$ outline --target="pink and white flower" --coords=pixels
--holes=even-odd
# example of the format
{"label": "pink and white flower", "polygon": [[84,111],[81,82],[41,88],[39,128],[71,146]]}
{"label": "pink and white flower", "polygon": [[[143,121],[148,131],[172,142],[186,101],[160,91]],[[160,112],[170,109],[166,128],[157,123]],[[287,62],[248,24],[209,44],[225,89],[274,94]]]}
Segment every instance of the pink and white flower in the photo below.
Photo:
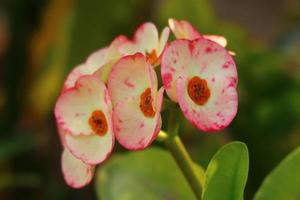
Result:
{"label": "pink and white flower", "polygon": [[[78,179],[79,182],[76,182],[78,175],[72,175],[73,168],[74,166],[74,171],[85,168],[91,170],[93,166],[102,162],[110,155],[114,145],[114,136],[112,124],[112,106],[108,92],[104,84],[96,77],[92,75],[83,75],[78,78],[74,86],[63,91],[56,103],[55,108],[55,115],[62,143],[69,152],[64,151],[62,159],[63,170],[65,178],[68,184],[75,187],[83,186],[83,179]],[[89,176],[90,178],[91,173],[87,173],[85,177],[86,183],[90,181]],[[67,167],[70,166],[70,170],[67,174]],[[69,154],[71,153],[74,157],[74,158]],[[79,165],[75,167],[77,163]]]}
{"label": "pink and white flower", "polygon": [[181,109],[188,120],[197,127],[204,131],[216,131],[226,127],[232,120],[236,114],[237,110],[237,94],[236,90],[237,82],[237,73],[235,63],[228,51],[218,44],[203,37],[195,40],[175,40],[167,47],[162,57],[161,68],[161,73],[164,87],[171,100],[179,103]]}
{"label": "pink and white flower", "polygon": [[61,168],[63,173],[64,179],[67,184],[73,188],[81,188],[89,184],[91,181],[93,177],[94,173],[95,165],[90,165],[83,162],[79,159],[74,156],[68,149],[66,146],[65,139],[65,135],[67,134],[61,127],[57,125],[58,132],[63,146],[63,151],[61,157]]}
{"label": "pink and white flower", "polygon": [[[112,151],[116,138],[123,147],[132,150],[140,150],[149,146],[157,136],[161,127],[161,111],[164,88],[170,99],[178,103],[186,118],[197,127],[204,131],[217,131],[227,127],[237,113],[237,73],[235,64],[230,52],[223,48],[228,44],[224,37],[213,35],[201,35],[188,21],[169,19],[169,26],[174,34],[178,39],[167,45],[169,34],[169,27],[164,28],[160,37],[154,23],[145,23],[137,29],[132,40],[128,40],[125,36],[119,36],[108,46],[91,54],[84,63],[74,68],[68,76],[55,106],[55,114],[59,135],[64,149],[61,158],[64,178],[68,185],[74,188],[80,188],[90,183],[94,174],[95,166],[105,161]],[[158,80],[153,67],[161,63],[162,86],[158,91]]]}
{"label": "pink and white flower", "polygon": [[124,55],[132,55],[139,52],[140,53],[144,54],[147,58],[148,62],[153,65],[155,65],[159,64],[161,55],[164,49],[168,39],[170,31],[168,27],[165,27],[162,32],[160,38],[158,32],[158,31],[156,27],[153,23],[148,22],[143,24],[136,30],[136,31],[132,40],[129,40],[120,46],[119,51]]}
{"label": "pink and white flower", "polygon": [[64,148],[61,158],[61,164],[62,170],[66,183],[73,188],[81,188],[89,184],[94,176],[94,172],[95,166],[86,164],[80,160],[73,156],[73,154],[66,148]]}
{"label": "pink and white flower", "polygon": [[73,87],[76,81],[80,76],[85,75],[89,75],[93,74],[96,76],[105,83],[106,83],[113,64],[122,56],[118,49],[120,45],[124,43],[128,40],[126,37],[121,35],[121,36],[116,37],[108,47],[105,47],[98,50],[90,55],[87,59],[85,63],[79,65],[72,70],[69,74],[65,82],[64,81],[64,86],[63,90]]}
{"label": "pink and white flower", "polygon": [[121,145],[130,150],[136,150],[143,149],[150,145],[157,135],[160,130],[161,124],[161,118],[160,114],[163,96],[163,87],[157,92],[157,78],[153,67],[147,62],[147,58],[139,52],[138,54],[123,57],[114,65],[108,81],[108,88],[111,98],[113,106],[113,120],[115,136]]}
{"label": "pink and white flower", "polygon": [[[169,26],[171,30],[177,39],[183,39],[192,40],[200,38],[203,38],[211,40],[217,43],[223,47],[226,47],[227,45],[227,41],[225,37],[218,35],[204,35],[197,31],[197,30],[192,24],[187,21],[183,20],[178,20],[170,18],[168,22],[169,22]],[[235,55],[235,53],[230,51],[229,53],[232,55]]]}

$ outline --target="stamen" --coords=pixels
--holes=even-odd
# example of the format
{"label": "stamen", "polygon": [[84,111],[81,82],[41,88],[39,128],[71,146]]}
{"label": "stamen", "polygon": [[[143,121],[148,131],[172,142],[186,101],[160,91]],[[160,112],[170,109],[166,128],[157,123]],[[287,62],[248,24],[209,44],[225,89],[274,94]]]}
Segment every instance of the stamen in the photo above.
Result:
{"label": "stamen", "polygon": [[89,119],[89,124],[92,130],[97,134],[101,136],[105,135],[106,134],[108,130],[108,126],[106,118],[104,114],[101,110],[94,110]]}
{"label": "stamen", "polygon": [[158,59],[156,52],[156,51],[154,48],[151,52],[147,52],[146,55],[148,61],[151,65],[155,64]]}
{"label": "stamen", "polygon": [[191,99],[198,105],[204,105],[208,100],[210,96],[210,91],[207,85],[207,81],[196,76],[194,76],[190,81],[189,79],[188,88],[187,86],[188,93]]}
{"label": "stamen", "polygon": [[152,104],[153,100],[151,96],[151,90],[152,89],[148,88],[140,95],[140,108],[143,113],[146,117],[154,117],[155,113],[154,108],[153,110]]}

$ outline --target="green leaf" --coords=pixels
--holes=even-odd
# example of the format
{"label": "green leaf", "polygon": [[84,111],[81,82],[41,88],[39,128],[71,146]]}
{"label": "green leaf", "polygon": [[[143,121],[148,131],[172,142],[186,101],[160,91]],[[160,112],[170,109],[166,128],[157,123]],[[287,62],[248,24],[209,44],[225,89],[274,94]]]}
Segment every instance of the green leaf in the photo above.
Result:
{"label": "green leaf", "polygon": [[203,200],[239,200],[243,199],[243,194],[248,174],[249,159],[248,152],[247,148],[245,144],[240,142],[233,142],[222,147],[214,156],[210,162],[207,169],[205,176],[205,182],[202,197],[203,195]]}
{"label": "green leaf", "polygon": [[299,169],[300,163],[300,147],[298,147],[283,160],[265,179],[262,184],[255,196],[254,200],[288,200],[286,199],[293,200],[300,199],[300,173]]}
{"label": "green leaf", "polygon": [[187,182],[171,156],[168,152],[157,148],[151,148],[144,151],[135,152],[114,156],[109,160],[97,171],[96,180],[96,190],[99,199],[112,200],[134,200],[138,199],[149,200],[180,200],[184,199],[193,200],[195,197]]}

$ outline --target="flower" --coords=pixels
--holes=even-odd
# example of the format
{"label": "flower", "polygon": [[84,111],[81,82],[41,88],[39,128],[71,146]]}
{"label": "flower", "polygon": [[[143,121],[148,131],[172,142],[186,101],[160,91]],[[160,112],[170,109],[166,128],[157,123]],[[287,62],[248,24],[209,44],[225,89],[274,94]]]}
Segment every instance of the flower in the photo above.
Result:
{"label": "flower", "polygon": [[[61,140],[65,149],[62,156],[62,168],[66,182],[72,187],[81,187],[90,182],[94,165],[98,164],[104,161],[110,154],[114,145],[114,137],[112,123],[112,108],[110,98],[107,90],[105,86],[98,78],[93,75],[82,75],[77,80],[74,86],[64,90],[57,100],[55,107],[55,115]],[[85,173],[80,175],[72,173],[77,173],[80,171]]]}
{"label": "flower", "polygon": [[[111,44],[107,47],[102,48],[93,53],[87,58],[86,62],[74,68],[69,74],[64,83],[61,95],[56,103],[55,112],[57,123],[58,132],[60,136],[64,149],[62,155],[61,163],[65,181],[69,185],[74,188],[79,188],[83,187],[91,182],[94,172],[95,164],[101,163],[110,153],[114,144],[114,137],[112,133],[111,122],[111,114],[112,110],[109,99],[107,89],[101,81],[106,82],[112,66],[113,64],[121,55],[117,48],[128,38],[121,35],[114,39]],[[75,123],[87,123],[87,121],[79,118],[80,116],[91,115],[88,122],[90,126],[90,128],[97,132],[97,120],[102,118],[110,121],[106,128],[111,130],[104,139],[100,139],[97,135],[93,134],[86,136],[79,136],[70,131],[68,127],[62,125],[66,122],[61,123],[61,116],[65,118],[63,109],[71,106],[75,106],[69,109],[73,109],[73,114],[78,107],[83,108],[81,113],[75,113]],[[100,112],[86,113],[89,110],[83,110],[86,103],[93,103],[96,99],[90,97],[94,95],[99,95],[98,103],[106,101],[108,110],[108,117],[103,116]],[[92,90],[88,82],[95,83],[94,85],[99,89],[94,88],[94,94],[89,93],[86,97],[80,97],[75,95],[77,94],[84,93],[84,90]],[[103,154],[101,158],[101,146],[108,147],[103,149]],[[103,90],[105,94],[101,100],[101,91],[98,90]],[[95,146],[95,148],[89,148],[90,144]],[[67,98],[64,96],[69,96],[65,101],[60,99]],[[76,103],[73,105],[67,105],[71,102]],[[75,126],[70,124],[67,126]],[[71,96],[75,94],[74,98]],[[95,122],[92,121],[94,117]]]}
{"label": "flower", "polygon": [[89,75],[93,74],[96,76],[105,83],[107,82],[108,76],[112,67],[113,64],[122,56],[118,49],[120,45],[127,41],[128,39],[124,36],[120,36],[116,37],[108,47],[105,47],[98,50],[90,55],[87,59],[85,63],[79,65],[72,70],[69,74],[65,82],[64,81],[64,86],[63,90],[70,88],[74,86],[74,84],[79,77],[83,75]]}
{"label": "flower", "polygon": [[64,148],[61,157],[61,166],[65,181],[69,185],[73,188],[80,188],[90,183],[94,174],[94,170],[95,166],[93,165],[86,164],[79,159],[78,159],[70,152],[66,146],[65,138],[66,132],[58,125],[57,124],[58,131],[61,141],[62,144]]}
{"label": "flower", "polygon": [[144,54],[147,58],[148,62],[153,65],[155,65],[159,64],[161,55],[164,49],[167,42],[169,36],[169,32],[170,32],[168,27],[165,27],[162,32],[160,38],[159,37],[158,32],[156,27],[153,23],[147,22],[138,27],[134,35],[133,39],[123,43],[119,48],[120,52],[124,55],[132,55],[138,52]]}
{"label": "flower", "polygon": [[[165,88],[170,99],[178,103],[186,118],[197,127],[204,131],[216,131],[226,127],[232,121],[237,111],[237,73],[235,64],[229,52],[224,48],[227,42],[224,37],[212,35],[202,35],[187,21],[178,21],[170,18],[169,25],[174,34],[178,39],[167,45],[169,34],[169,27],[164,28],[159,39],[155,25],[151,23],[145,23],[137,29],[132,40],[121,35],[114,39],[109,46],[102,48],[91,54],[84,63],[74,68],[68,76],[55,106],[55,115],[59,135],[64,149],[62,155],[62,169],[66,183],[74,188],[80,188],[90,183],[94,174],[95,166],[105,161],[112,151],[116,138],[121,145],[130,150],[141,150],[149,146],[157,136],[161,127],[161,110],[164,90]],[[154,67],[160,63],[163,86],[158,91],[158,82]]]}
{"label": "flower", "polygon": [[113,104],[113,120],[115,136],[119,143],[126,148],[132,150],[136,150],[143,149],[150,145],[152,141],[156,138],[161,126],[161,118],[160,113],[163,96],[163,87],[157,92],[157,78],[153,67],[147,62],[147,58],[141,53],[136,53],[138,54],[123,57],[115,64],[109,77],[108,86],[109,93]]}
{"label": "flower", "polygon": [[64,178],[67,184],[73,188],[79,188],[83,187],[91,182],[92,179],[94,174],[94,165],[89,165],[74,157],[72,153],[66,148],[64,148],[61,158],[62,171],[64,176]]}
{"label": "flower", "polygon": [[[205,38],[213,41],[217,43],[223,47],[226,47],[227,45],[227,41],[225,37],[218,35],[203,35],[197,31],[197,30],[192,24],[187,21],[183,20],[178,20],[170,18],[168,22],[169,22],[169,26],[173,33],[177,39],[185,39],[192,40],[200,38]],[[235,53],[231,51],[229,52],[231,55],[235,55]]]}
{"label": "flower", "polygon": [[162,56],[161,67],[161,73],[164,87],[170,99],[178,103],[185,116],[190,122],[203,131],[217,131],[228,126],[236,114],[237,110],[237,93],[236,89],[237,83],[237,73],[235,63],[228,51],[218,44],[208,39],[202,37],[195,40],[184,40],[182,39],[173,41],[165,50]]}

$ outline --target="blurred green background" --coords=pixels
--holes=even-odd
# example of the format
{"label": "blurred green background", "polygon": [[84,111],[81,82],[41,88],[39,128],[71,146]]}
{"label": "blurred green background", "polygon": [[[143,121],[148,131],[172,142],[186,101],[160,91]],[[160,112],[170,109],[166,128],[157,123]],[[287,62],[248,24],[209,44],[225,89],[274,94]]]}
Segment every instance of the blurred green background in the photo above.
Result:
{"label": "blurred green background", "polygon": [[[229,0],[225,1],[219,0],[112,0],[106,1],[94,0],[3,0],[0,3],[0,144],[0,199],[96,199],[96,190],[100,189],[93,183],[83,189],[74,190],[65,185],[60,168],[60,155],[62,150],[56,130],[53,112],[53,106],[62,85],[64,79],[71,68],[84,61],[91,52],[109,44],[112,39],[121,33],[131,37],[136,27],[145,21],[151,21],[157,24],[160,30],[167,25],[167,18],[187,19],[203,33],[224,35],[228,40],[228,49],[237,53],[236,60],[239,76],[239,112],[231,125],[220,134],[204,134],[193,128],[183,118],[180,133],[193,159],[205,167],[214,153],[223,145],[232,140],[238,140],[247,143],[250,155],[250,171],[245,193],[245,199],[251,199],[264,178],[280,161],[287,154],[300,144],[300,0]],[[127,153],[121,147],[117,146],[114,152]],[[158,142],[152,146],[162,147]]]}

